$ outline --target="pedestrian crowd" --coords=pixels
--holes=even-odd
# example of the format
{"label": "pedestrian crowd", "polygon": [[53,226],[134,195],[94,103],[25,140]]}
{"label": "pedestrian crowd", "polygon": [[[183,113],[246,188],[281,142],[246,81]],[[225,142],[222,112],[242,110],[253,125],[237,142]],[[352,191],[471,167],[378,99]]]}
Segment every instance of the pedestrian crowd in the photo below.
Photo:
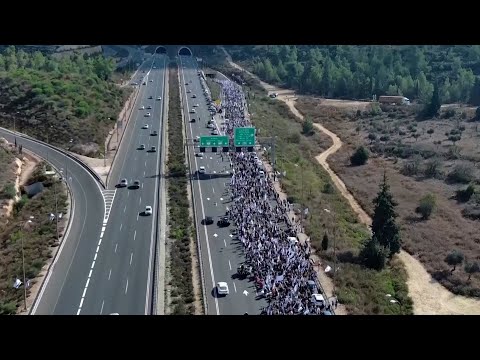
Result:
{"label": "pedestrian crowd", "polygon": [[[311,249],[308,241],[303,244],[297,240],[295,226],[288,215],[291,205],[285,200],[281,200],[274,188],[274,181],[270,175],[266,173],[262,163],[254,152],[235,152],[230,154],[232,173],[229,186],[232,204],[227,213],[236,226],[238,238],[243,245],[245,252],[245,265],[257,288],[257,296],[266,298],[267,306],[262,309],[262,314],[277,315],[323,314],[331,308],[317,288],[316,273],[310,259]],[[240,86],[229,80],[218,81],[222,87],[222,109],[225,122],[225,133],[233,138],[234,128],[251,126],[246,113],[246,100]]]}

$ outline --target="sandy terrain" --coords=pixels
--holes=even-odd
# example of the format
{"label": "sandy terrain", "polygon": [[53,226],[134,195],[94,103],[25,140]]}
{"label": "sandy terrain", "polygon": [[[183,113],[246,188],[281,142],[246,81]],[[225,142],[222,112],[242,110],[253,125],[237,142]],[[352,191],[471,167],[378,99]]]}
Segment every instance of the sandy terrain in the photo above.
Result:
{"label": "sandy terrain", "polygon": [[[405,265],[408,277],[407,283],[410,295],[413,301],[415,314],[480,314],[480,300],[465,297],[453,294],[432,278],[417,259],[402,250],[399,256]],[[352,208],[358,215],[360,221],[370,227],[372,221],[368,215],[361,207],[348,190],[343,182],[329,167],[327,161],[328,156],[336,152],[343,145],[338,136],[328,130],[319,124],[313,124],[320,130],[330,136],[334,144],[324,152],[318,155],[316,158],[329,174],[337,188],[347,200]],[[283,89],[276,89],[274,86],[261,82],[266,91],[279,93],[278,99],[285,102],[295,115],[303,119],[303,117],[294,106],[295,98],[286,98],[285,92],[282,96],[280,93]],[[229,63],[237,69],[245,70],[232,62],[225,49],[223,49],[227,56]]]}

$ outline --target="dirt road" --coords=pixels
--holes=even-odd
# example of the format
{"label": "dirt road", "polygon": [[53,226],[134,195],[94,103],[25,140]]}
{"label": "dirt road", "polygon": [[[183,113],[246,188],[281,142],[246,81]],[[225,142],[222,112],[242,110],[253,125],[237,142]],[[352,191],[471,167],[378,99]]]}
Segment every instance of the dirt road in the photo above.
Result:
{"label": "dirt road", "polygon": [[[408,277],[407,284],[409,292],[414,304],[414,314],[450,315],[454,314],[475,315],[480,314],[480,300],[465,297],[453,294],[431,277],[419,260],[402,250],[398,257],[404,262]],[[328,149],[317,156],[316,159],[328,173],[335,185],[348,202],[358,216],[360,221],[370,227],[372,222],[369,216],[358,203],[353,196],[347,189],[344,183],[331,169],[327,162],[327,158],[341,148],[342,142],[338,136],[321,125],[315,123],[314,126],[332,139],[333,145]],[[280,89],[264,82],[260,81],[261,85],[269,92],[275,91],[279,94],[277,99],[285,102],[293,113],[302,120],[304,118],[295,106],[295,98],[286,94],[285,89]],[[245,71],[252,76],[258,79],[255,75],[245,70],[237,64],[233,63],[230,56],[224,48],[222,48],[226,55],[230,65],[240,70]]]}

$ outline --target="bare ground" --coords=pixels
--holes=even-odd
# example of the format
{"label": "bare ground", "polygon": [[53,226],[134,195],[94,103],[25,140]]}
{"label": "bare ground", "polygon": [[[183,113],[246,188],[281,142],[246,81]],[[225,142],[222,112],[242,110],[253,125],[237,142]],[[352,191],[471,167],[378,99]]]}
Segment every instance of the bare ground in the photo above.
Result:
{"label": "bare ground", "polygon": [[[409,293],[414,303],[414,310],[415,314],[462,314],[474,312],[480,314],[480,300],[465,297],[453,294],[431,277],[420,262],[412,256],[404,251],[398,256],[403,262],[407,271],[408,277],[407,285],[409,289]],[[352,208],[359,216],[360,221],[369,226],[371,225],[371,219],[347,189],[343,182],[330,168],[326,160],[328,156],[336,152],[342,146],[342,142],[338,136],[319,124],[314,124],[318,129],[331,137],[334,144],[331,148],[316,157],[319,162],[329,174],[338,189],[350,204]],[[295,107],[293,98],[286,99],[285,96],[278,96],[279,100],[284,101],[296,116],[303,117]],[[267,91],[280,93],[284,89],[280,89],[260,81],[261,84]],[[256,76],[232,62],[230,57],[224,48],[223,49],[231,66],[244,71],[258,79]]]}

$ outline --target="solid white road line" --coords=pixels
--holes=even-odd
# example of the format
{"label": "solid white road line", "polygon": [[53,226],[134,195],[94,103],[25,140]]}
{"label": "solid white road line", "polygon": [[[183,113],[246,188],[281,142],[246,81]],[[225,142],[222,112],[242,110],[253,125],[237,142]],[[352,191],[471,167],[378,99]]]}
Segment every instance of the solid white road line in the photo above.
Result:
{"label": "solid white road line", "polygon": [[137,222],[139,218],[139,213],[137,213],[137,220],[136,218]]}
{"label": "solid white road line", "polygon": [[231,263],[229,259],[228,261],[229,265],[229,269],[232,270]]}
{"label": "solid white road line", "polygon": [[223,239],[225,247],[227,247],[226,241],[227,240]]}
{"label": "solid white road line", "polygon": [[135,229],[134,236],[134,241],[136,238],[136,231]]}
{"label": "solid white road line", "polygon": [[118,242],[115,247],[115,250],[114,250],[116,254],[118,244]]}
{"label": "solid white road line", "polygon": [[125,290],[125,294],[127,294],[128,288],[128,278],[127,278]]}
{"label": "solid white road line", "polygon": [[111,268],[109,272],[108,280],[110,280],[112,271]]}
{"label": "solid white road line", "polygon": [[132,264],[133,254],[132,252],[131,255],[129,266],[130,265]]}
{"label": "solid white road line", "polygon": [[235,293],[237,293],[236,285],[235,282],[233,282],[234,288]]}

